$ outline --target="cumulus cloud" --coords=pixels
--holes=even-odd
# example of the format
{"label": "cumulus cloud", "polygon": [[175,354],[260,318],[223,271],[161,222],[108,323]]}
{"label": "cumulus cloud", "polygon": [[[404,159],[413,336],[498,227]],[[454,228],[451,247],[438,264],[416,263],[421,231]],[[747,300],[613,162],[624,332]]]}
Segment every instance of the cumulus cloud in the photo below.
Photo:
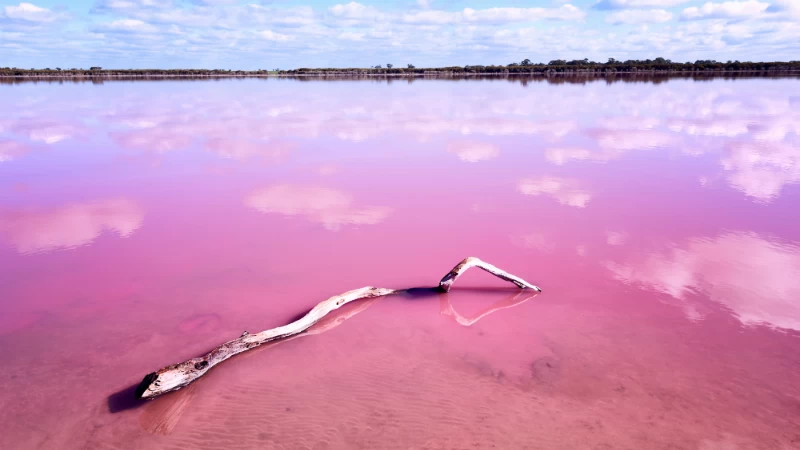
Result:
{"label": "cumulus cloud", "polygon": [[438,25],[455,24],[500,24],[535,21],[544,19],[561,20],[582,20],[585,16],[585,12],[570,4],[566,4],[556,8],[523,8],[501,7],[478,10],[470,8],[455,12],[436,10],[428,10],[404,14],[402,20],[407,23],[418,24],[434,24]]}
{"label": "cumulus cloud", "polygon": [[271,31],[272,30],[264,30],[259,33],[260,36],[266,40],[270,41],[279,42],[284,42],[292,40],[293,38],[292,36]]}
{"label": "cumulus cloud", "polygon": [[377,8],[370,6],[366,6],[356,2],[352,2],[345,4],[338,4],[333,6],[328,9],[329,13],[336,18],[354,20],[374,20],[383,17],[383,15]]}
{"label": "cumulus cloud", "polygon": [[689,7],[683,10],[681,17],[684,20],[691,20],[712,19],[717,18],[724,19],[751,18],[765,12],[770,5],[766,3],[755,0],[749,0],[745,1],[735,1],[718,3],[708,2],[700,7]]}
{"label": "cumulus cloud", "polygon": [[624,10],[611,13],[606,16],[606,22],[613,24],[631,24],[654,23],[661,23],[669,21],[672,17],[672,13],[662,9],[654,9],[652,10]]}
{"label": "cumulus cloud", "polygon": [[351,195],[336,189],[319,186],[281,184],[259,189],[248,195],[245,199],[246,205],[262,213],[277,214],[288,216],[302,216],[313,222],[321,223],[327,230],[336,231],[345,225],[373,225],[378,224],[385,220],[391,213],[391,208],[380,206],[356,206]]}
{"label": "cumulus cloud", "polygon": [[562,204],[575,207],[584,208],[589,202],[592,196],[589,192],[581,187],[579,180],[550,176],[541,176],[543,177],[528,178],[521,180],[518,184],[518,189],[522,194],[532,196],[546,195],[557,200]]}
{"label": "cumulus cloud", "polygon": [[[16,5],[12,5],[4,6],[0,11],[0,32],[9,31],[41,30],[45,27],[52,26],[56,23],[64,21],[70,17],[66,13],[54,11],[50,9],[26,2],[22,2]],[[0,36],[0,44],[3,40],[1,34]]]}
{"label": "cumulus cloud", "polygon": [[[693,19],[671,27],[636,27],[623,35],[609,29],[610,24],[665,24],[681,13],[669,10],[683,0],[604,0],[588,11],[576,5],[559,1],[540,7],[517,7],[501,3],[493,7],[453,9],[440,2],[406,2],[403,7],[351,1],[322,7],[282,2],[253,2],[218,0],[97,0],[90,15],[72,8],[74,17],[87,24],[80,31],[60,26],[64,12],[27,2],[0,8],[0,43],[8,66],[30,67],[65,66],[80,58],[105,67],[188,67],[203,61],[220,68],[260,70],[263,60],[282,68],[331,66],[366,67],[375,64],[375,48],[383,48],[387,59],[413,55],[416,66],[508,63],[523,58],[542,61],[555,57],[571,59],[593,54],[597,60],[610,56],[622,59],[656,55],[689,55],[693,59],[718,58],[720,54],[736,54],[739,59],[786,59],[798,34],[797,9],[791,1],[775,0],[768,9],[750,20],[738,21],[717,18],[692,29]],[[709,15],[698,5],[696,13],[688,16],[726,15],[712,8]],[[607,14],[597,9],[615,10]]]}
{"label": "cumulus cloud", "polygon": [[601,0],[593,6],[594,9],[605,10],[625,9],[644,8],[669,8],[686,3],[691,0]]}
{"label": "cumulus cloud", "polygon": [[36,210],[0,211],[0,234],[21,253],[25,254],[70,249],[90,244],[105,230],[113,231],[122,237],[128,237],[141,226],[144,214],[138,204],[126,199],[114,199],[96,202],[71,204],[49,210]]}
{"label": "cumulus cloud", "polygon": [[669,295],[681,303],[690,319],[702,319],[694,300],[698,294],[705,296],[728,307],[744,325],[761,325],[800,330],[800,285],[796,280],[796,274],[800,273],[800,247],[768,239],[754,233],[729,232],[713,238],[694,238],[682,245],[669,247],[661,251],[635,258],[625,263],[607,263],[608,267],[615,278],[626,283],[636,284]]}
{"label": "cumulus cloud", "polygon": [[360,41],[364,39],[365,33],[349,32],[344,32],[336,36],[340,39],[345,40],[356,41]]}
{"label": "cumulus cloud", "polygon": [[132,19],[121,19],[97,25],[92,29],[95,31],[109,33],[152,33],[158,30],[156,27],[140,20]]}
{"label": "cumulus cloud", "polygon": [[767,8],[767,12],[774,13],[787,13],[791,16],[797,17],[800,16],[800,3],[796,0],[772,0],[769,7]]}
{"label": "cumulus cloud", "polygon": [[97,0],[92,9],[93,12],[130,11],[145,9],[167,9],[176,6],[174,1],[169,0]]}
{"label": "cumulus cloud", "polygon": [[13,5],[5,6],[3,10],[4,16],[9,19],[19,20],[31,22],[44,23],[52,22],[58,19],[58,15],[51,10],[46,8],[39,7],[33,4],[23,2],[15,6]]}

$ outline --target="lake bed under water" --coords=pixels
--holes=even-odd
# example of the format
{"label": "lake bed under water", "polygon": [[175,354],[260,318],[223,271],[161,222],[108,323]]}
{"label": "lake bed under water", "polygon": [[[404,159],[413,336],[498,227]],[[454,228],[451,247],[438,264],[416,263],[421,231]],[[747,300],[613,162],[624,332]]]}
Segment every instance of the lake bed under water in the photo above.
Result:
{"label": "lake bed under water", "polygon": [[[541,79],[346,81],[272,79],[0,85],[0,348],[0,449],[310,448],[691,449],[695,450],[800,449],[800,79],[745,78],[698,81],[551,83]],[[148,372],[199,355],[227,340],[288,323],[327,297],[362,286],[401,288],[432,286],[465,256],[477,256],[544,288],[535,296],[473,268],[447,294],[391,297],[354,302],[297,338],[273,343],[225,362],[190,387],[149,402],[134,402],[132,389]]]}

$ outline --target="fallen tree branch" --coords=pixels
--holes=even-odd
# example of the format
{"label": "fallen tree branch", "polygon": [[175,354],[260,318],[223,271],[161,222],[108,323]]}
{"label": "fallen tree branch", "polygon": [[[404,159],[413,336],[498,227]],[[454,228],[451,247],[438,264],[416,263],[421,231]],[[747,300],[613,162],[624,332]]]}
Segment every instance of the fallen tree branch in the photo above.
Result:
{"label": "fallen tree branch", "polygon": [[[143,429],[151,434],[168,435],[172,433],[184,413],[189,407],[196,392],[197,384],[190,384],[185,389],[181,389],[178,395],[171,395],[163,398],[159,401],[151,402],[140,416],[139,422]],[[294,339],[323,333],[335,328],[366,309],[382,298],[374,297],[369,299],[363,299],[350,303],[350,307],[332,312],[303,332],[282,339],[278,339],[262,345],[261,350],[288,342]],[[251,354],[239,356],[245,358]]]}
{"label": "fallen tree branch", "polygon": [[[253,334],[245,332],[237,339],[224,343],[204,356],[190,359],[184,362],[166,367],[145,376],[136,390],[136,397],[146,399],[150,399],[186,386],[202,376],[213,367],[233,356],[272,341],[303,333],[329,313],[348,303],[359,299],[379,297],[399,293],[405,290],[370,287],[363,287],[330,298],[320,303],[300,319],[287,325]],[[467,257],[442,278],[439,284],[439,289],[445,292],[449,291],[454,281],[464,272],[472,267],[478,267],[500,278],[513,283],[521,288],[529,288],[541,292],[539,288],[525,281],[475,257]]]}

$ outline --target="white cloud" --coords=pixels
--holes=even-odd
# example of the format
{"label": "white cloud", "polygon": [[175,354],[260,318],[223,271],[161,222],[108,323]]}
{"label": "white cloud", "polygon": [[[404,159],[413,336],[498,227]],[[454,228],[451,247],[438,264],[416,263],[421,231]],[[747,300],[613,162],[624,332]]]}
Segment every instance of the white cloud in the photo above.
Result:
{"label": "white cloud", "polygon": [[691,0],[602,0],[594,5],[594,9],[606,10],[621,9],[648,8],[669,8],[686,3]]}
{"label": "white cloud", "polygon": [[577,180],[551,176],[543,176],[539,177],[522,179],[518,184],[518,189],[522,194],[531,196],[546,195],[557,200],[562,204],[582,208],[586,206],[591,199],[592,195],[586,190],[580,187],[581,183]]}
{"label": "white cloud", "polygon": [[33,4],[23,2],[16,6],[5,6],[3,9],[5,18],[37,23],[49,23],[58,20],[59,15],[49,9],[36,6]]}
{"label": "white cloud", "polygon": [[[587,56],[601,60],[609,56],[624,59],[656,55],[694,59],[718,58],[722,55],[735,55],[740,59],[763,59],[778,60],[790,58],[799,32],[800,21],[790,19],[797,12],[791,1],[775,0],[767,11],[747,21],[710,20],[702,24],[691,21],[668,27],[638,27],[623,34],[614,34],[603,19],[613,23],[643,24],[666,21],[669,14],[680,15],[671,9],[682,0],[609,0],[588,11],[571,3],[548,2],[539,7],[515,7],[498,2],[495,7],[453,9],[440,1],[419,5],[406,1],[407,9],[376,3],[343,2],[323,7],[283,2],[262,2],[199,0],[98,0],[92,14],[75,18],[89,24],[87,33],[52,25],[69,16],[53,7],[51,16],[39,10],[47,9],[28,0],[34,7],[0,6],[0,45],[7,66],[31,67],[73,64],[67,60],[83,59],[105,67],[194,67],[199,60],[218,68],[258,69],[264,61],[282,68],[331,66],[364,67],[388,60],[375,60],[375,48],[393,59],[413,54],[416,66],[506,63],[524,58],[546,62],[550,58],[580,58]],[[6,10],[19,17],[25,8],[38,17],[39,22],[7,17]],[[291,50],[273,44],[292,41]],[[596,9],[615,9],[609,15]]]}
{"label": "white cloud", "polygon": [[346,4],[338,4],[333,6],[328,9],[329,13],[338,18],[353,20],[372,20],[382,17],[382,15],[376,8],[355,2],[351,2]]}
{"label": "white cloud", "polygon": [[362,41],[365,35],[364,33],[350,32],[344,32],[336,36],[340,39],[345,40],[356,41]]}
{"label": "white cloud", "polygon": [[142,21],[134,19],[119,19],[106,24],[102,24],[95,27],[95,30],[103,32],[119,32],[142,33],[151,33],[157,31],[156,27]]}
{"label": "white cloud", "polygon": [[462,12],[455,12],[436,10],[428,10],[405,14],[402,18],[403,22],[413,24],[431,24],[438,25],[461,24],[501,24],[536,21],[545,19],[562,20],[582,20],[585,16],[584,12],[570,3],[556,8],[525,8],[501,7],[478,10],[466,7]]}
{"label": "white cloud", "polygon": [[93,11],[97,12],[112,11],[133,11],[143,9],[166,9],[174,7],[175,3],[170,0],[98,0],[93,7]]}
{"label": "white cloud", "polygon": [[612,24],[630,24],[653,23],[661,23],[669,21],[672,17],[672,13],[662,9],[655,9],[653,10],[624,10],[611,13],[606,16],[606,22]]}
{"label": "white cloud", "polygon": [[790,17],[794,17],[796,18],[800,17],[800,2],[796,0],[772,0],[768,9],[767,8],[767,12],[774,13],[787,13]]}
{"label": "white cloud", "polygon": [[708,2],[700,7],[690,7],[683,10],[681,17],[684,20],[694,20],[720,18],[726,19],[731,18],[752,18],[767,10],[770,5],[756,0],[748,0],[746,1],[735,1],[719,3]]}
{"label": "white cloud", "polygon": [[293,36],[288,35],[275,32],[268,30],[264,30],[259,33],[260,36],[265,39],[271,41],[280,42],[284,42],[288,41],[293,40]]}

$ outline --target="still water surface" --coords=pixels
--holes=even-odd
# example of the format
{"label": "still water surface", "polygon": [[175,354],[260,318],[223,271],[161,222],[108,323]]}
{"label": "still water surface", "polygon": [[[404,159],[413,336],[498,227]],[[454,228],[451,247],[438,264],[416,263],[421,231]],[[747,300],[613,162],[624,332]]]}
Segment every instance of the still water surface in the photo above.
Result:
{"label": "still water surface", "polygon": [[[798,449],[800,441],[800,80],[754,78],[704,81],[551,83],[498,80],[339,81],[253,80],[18,84],[0,86],[0,407],[0,449],[312,448],[685,449],[699,450]],[[395,288],[434,285],[460,258],[477,256],[543,287],[535,298],[483,273],[468,272],[448,295],[385,298],[349,305],[305,335],[230,359],[188,389],[142,404],[131,401],[132,389],[148,371],[198,355],[229,339],[287,323],[330,295],[367,285]]]}

